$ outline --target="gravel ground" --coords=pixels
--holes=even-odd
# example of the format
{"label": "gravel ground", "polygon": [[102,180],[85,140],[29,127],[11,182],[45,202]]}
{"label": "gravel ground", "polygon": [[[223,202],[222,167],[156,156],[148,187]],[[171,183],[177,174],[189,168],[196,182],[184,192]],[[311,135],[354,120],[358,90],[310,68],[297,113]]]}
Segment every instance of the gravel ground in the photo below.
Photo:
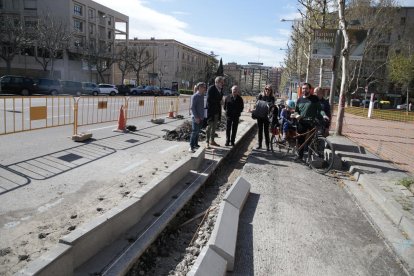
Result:
{"label": "gravel ground", "polygon": [[197,193],[163,232],[153,244],[140,258],[127,275],[129,276],[142,275],[156,276],[163,275],[187,275],[203,247],[207,244],[214,226],[219,207],[227,191],[240,174],[247,159],[254,145],[255,141],[253,140],[255,133],[251,133],[242,147],[232,153],[227,159],[222,162],[220,166],[207,182]]}

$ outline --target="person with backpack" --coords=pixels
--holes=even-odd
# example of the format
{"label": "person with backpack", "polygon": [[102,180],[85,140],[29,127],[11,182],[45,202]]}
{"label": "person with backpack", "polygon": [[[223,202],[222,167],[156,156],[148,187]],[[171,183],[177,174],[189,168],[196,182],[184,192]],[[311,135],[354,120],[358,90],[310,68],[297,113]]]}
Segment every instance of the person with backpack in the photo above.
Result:
{"label": "person with backpack", "polygon": [[255,115],[257,119],[258,129],[258,145],[255,149],[262,149],[263,134],[264,134],[266,146],[267,151],[270,151],[270,139],[269,126],[270,124],[268,116],[269,112],[269,107],[274,106],[275,102],[275,98],[273,95],[273,91],[271,85],[266,85],[263,92],[259,94],[257,99],[256,106]]}

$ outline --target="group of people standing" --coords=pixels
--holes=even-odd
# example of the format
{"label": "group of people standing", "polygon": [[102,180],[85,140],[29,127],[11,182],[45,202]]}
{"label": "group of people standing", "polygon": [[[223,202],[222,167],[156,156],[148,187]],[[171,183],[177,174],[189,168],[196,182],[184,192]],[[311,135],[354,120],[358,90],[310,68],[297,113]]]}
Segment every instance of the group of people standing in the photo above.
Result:
{"label": "group of people standing", "polygon": [[[270,124],[275,125],[279,125],[283,133],[283,139],[286,139],[286,134],[293,125],[293,120],[296,120],[298,134],[303,134],[313,128],[315,119],[324,121],[328,130],[331,117],[331,112],[329,103],[324,97],[322,89],[318,86],[314,91],[315,94],[311,94],[311,85],[305,82],[302,86],[303,95],[295,102],[290,99],[281,111],[275,104],[276,100],[271,85],[266,85],[263,92],[257,97],[256,108],[266,110],[262,115],[256,117],[258,126],[258,144],[256,149],[263,149],[263,138],[264,139],[266,150],[270,151]],[[199,147],[198,140],[199,134],[204,122],[207,121],[206,138],[206,148],[213,146],[219,147],[215,140],[215,132],[221,117],[222,105],[226,113],[226,141],[225,146],[234,146],[240,117],[244,107],[244,103],[240,93],[239,87],[235,84],[231,89],[231,94],[225,97],[223,102],[223,95],[224,77],[218,76],[215,80],[215,84],[207,88],[205,82],[199,82],[194,88],[194,93],[191,98],[190,106],[192,114],[192,131],[190,141],[190,152],[194,152]],[[303,143],[305,139],[305,135],[298,135],[298,143]],[[298,154],[297,159],[302,159],[304,147],[302,147]],[[291,117],[295,114],[295,118]]]}
{"label": "group of people standing", "polygon": [[190,152],[195,152],[196,149],[199,148],[198,141],[199,134],[205,120],[207,121],[206,138],[206,148],[213,146],[219,147],[219,144],[215,142],[216,131],[221,117],[222,105],[226,113],[226,146],[234,146],[240,116],[244,108],[244,103],[240,93],[239,87],[235,84],[231,89],[232,93],[225,98],[223,103],[223,95],[224,77],[219,76],[215,78],[215,84],[208,87],[206,95],[205,96],[206,86],[204,82],[197,83],[194,89],[194,93],[191,98],[190,108],[192,115],[192,131],[190,139]]}

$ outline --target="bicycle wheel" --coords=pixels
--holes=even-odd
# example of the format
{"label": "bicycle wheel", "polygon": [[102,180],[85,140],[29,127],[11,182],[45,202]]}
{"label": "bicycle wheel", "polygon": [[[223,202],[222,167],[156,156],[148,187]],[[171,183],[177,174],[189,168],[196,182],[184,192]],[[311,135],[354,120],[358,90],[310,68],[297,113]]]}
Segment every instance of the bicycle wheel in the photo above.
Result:
{"label": "bicycle wheel", "polygon": [[291,151],[288,141],[282,142],[282,137],[279,135],[272,135],[270,143],[271,149],[273,153],[279,153],[283,156],[285,156]]}
{"label": "bicycle wheel", "polygon": [[319,173],[323,174],[327,172],[332,168],[334,161],[334,149],[332,143],[323,137],[315,137],[308,146],[308,156],[307,160],[310,167]]}

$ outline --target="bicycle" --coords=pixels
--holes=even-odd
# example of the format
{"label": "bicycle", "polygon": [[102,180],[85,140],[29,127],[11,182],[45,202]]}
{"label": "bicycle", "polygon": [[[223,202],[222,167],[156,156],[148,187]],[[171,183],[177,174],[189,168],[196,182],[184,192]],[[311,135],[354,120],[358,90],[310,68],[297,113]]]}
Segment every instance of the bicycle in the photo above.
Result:
{"label": "bicycle", "polygon": [[[299,134],[298,135],[295,124],[288,132],[284,142],[282,139],[280,127],[276,127],[271,129],[272,134],[270,144],[272,152],[278,152],[285,156],[289,154],[297,154],[306,144],[308,152],[305,162],[315,171],[322,174],[326,173],[332,169],[334,161],[335,150],[331,142],[324,137],[324,127],[315,119],[313,128],[305,133]],[[298,136],[306,136],[304,144],[298,145]]]}

